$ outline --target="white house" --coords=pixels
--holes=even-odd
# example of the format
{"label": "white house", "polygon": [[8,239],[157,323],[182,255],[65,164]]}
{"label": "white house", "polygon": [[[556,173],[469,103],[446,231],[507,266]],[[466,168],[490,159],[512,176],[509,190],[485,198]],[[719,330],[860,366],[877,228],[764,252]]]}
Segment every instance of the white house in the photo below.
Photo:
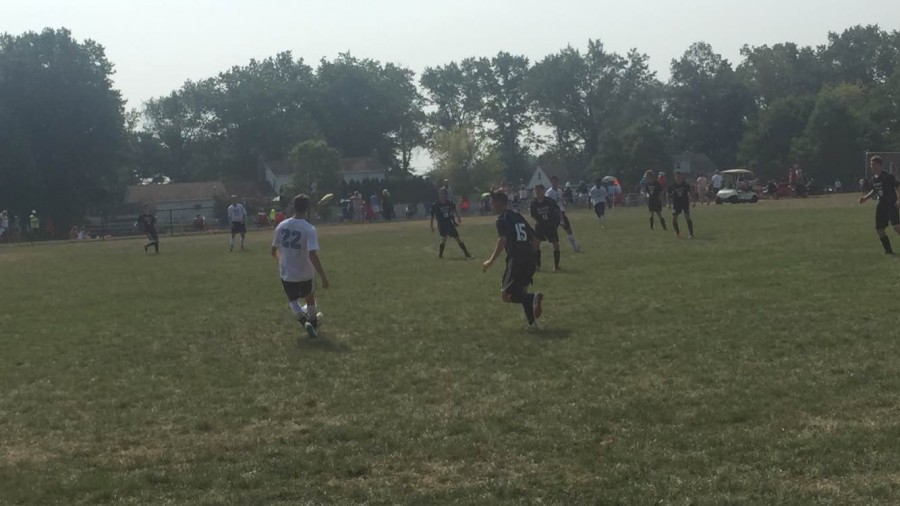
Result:
{"label": "white house", "polygon": [[262,161],[264,176],[276,195],[280,195],[283,186],[293,183],[294,171],[292,164],[286,160],[276,162],[266,161]]}
{"label": "white house", "polygon": [[549,178],[546,174],[542,169],[543,168],[538,167],[533,174],[526,187],[526,188],[530,190],[534,188],[538,183],[546,187],[550,186]]}
{"label": "white house", "polygon": [[341,169],[343,178],[346,183],[350,183],[354,181],[360,182],[366,179],[381,181],[385,181],[385,167],[376,158],[368,157],[361,157],[359,158],[345,158],[341,160]]}

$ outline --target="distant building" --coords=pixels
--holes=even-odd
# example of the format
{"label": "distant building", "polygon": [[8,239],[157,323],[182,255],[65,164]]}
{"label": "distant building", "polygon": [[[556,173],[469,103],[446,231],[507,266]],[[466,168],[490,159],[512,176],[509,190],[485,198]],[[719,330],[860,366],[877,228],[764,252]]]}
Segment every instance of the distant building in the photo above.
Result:
{"label": "distant building", "polygon": [[343,180],[348,184],[354,181],[360,182],[366,179],[373,181],[381,181],[385,180],[386,169],[380,161],[372,157],[360,157],[358,158],[345,158],[341,160],[341,169]]}
{"label": "distant building", "polygon": [[270,185],[275,195],[280,195],[282,188],[286,185],[292,184],[295,172],[293,166],[289,161],[285,160],[275,162],[262,160],[261,162],[263,175],[266,181]]}
{"label": "distant building", "polygon": [[538,183],[548,188],[550,187],[550,183],[549,178],[542,168],[538,167],[534,172],[526,186],[527,190],[532,190]]}
{"label": "distant building", "polygon": [[686,174],[695,175],[702,173],[709,176],[718,170],[714,163],[703,153],[695,153],[686,151],[672,157],[675,171],[680,171]]}
{"label": "distant building", "polygon": [[171,211],[174,221],[190,221],[198,214],[208,215],[216,203],[216,198],[226,198],[228,194],[224,185],[221,181],[133,185],[127,187],[125,199],[125,204],[134,205],[147,205],[158,214]]}

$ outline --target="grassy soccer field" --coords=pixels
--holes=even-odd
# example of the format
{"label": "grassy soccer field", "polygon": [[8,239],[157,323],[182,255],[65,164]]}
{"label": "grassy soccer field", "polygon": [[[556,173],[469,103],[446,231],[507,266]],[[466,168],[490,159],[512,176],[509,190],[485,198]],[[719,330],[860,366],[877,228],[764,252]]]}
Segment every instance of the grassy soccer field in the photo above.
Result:
{"label": "grassy soccer field", "polygon": [[321,257],[334,286],[319,295],[326,321],[319,341],[308,341],[291,320],[268,249],[270,233],[250,233],[247,252],[227,252],[227,235],[163,238],[161,255],[145,255],[138,240],[0,248],[0,504],[342,504],[367,503],[557,504],[894,503],[900,495],[900,315],[897,311],[900,259],[884,256],[873,229],[874,209],[844,196],[737,206],[711,206],[695,210],[696,241],[677,241],[672,232],[649,232],[643,209],[615,210],[603,232],[587,211],[573,213],[572,221],[585,252],[576,255],[563,243],[562,273],[538,272],[534,286],[546,294],[542,334],[525,334],[521,306],[500,304],[498,287],[503,261],[482,275],[479,265],[496,243],[492,217],[467,219],[459,231],[477,260],[468,262],[451,242],[442,262],[426,221],[320,228]]}

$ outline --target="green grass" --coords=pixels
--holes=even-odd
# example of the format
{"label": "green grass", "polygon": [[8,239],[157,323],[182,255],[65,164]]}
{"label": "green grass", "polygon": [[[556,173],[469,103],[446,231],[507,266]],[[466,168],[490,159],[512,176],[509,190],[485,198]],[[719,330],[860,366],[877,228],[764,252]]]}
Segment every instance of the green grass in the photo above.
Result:
{"label": "green grass", "polygon": [[163,238],[161,255],[145,256],[138,240],[0,248],[0,504],[523,504],[891,504],[900,496],[900,392],[897,293],[900,260],[883,256],[873,230],[874,207],[854,205],[849,196],[737,206],[709,206],[695,211],[696,241],[677,241],[671,232],[649,232],[643,209],[615,210],[604,232],[588,212],[573,213],[573,225],[585,252],[576,256],[563,244],[562,273],[538,273],[534,287],[546,293],[544,333],[526,335],[520,307],[499,302],[502,261],[485,275],[479,269],[495,242],[492,218],[466,219],[460,233],[479,261],[464,261],[454,244],[438,262],[436,238],[422,222],[320,228],[321,256],[334,286],[319,295],[327,320],[320,342],[298,341],[268,248],[269,234],[250,233],[248,253],[228,253],[226,235]]}

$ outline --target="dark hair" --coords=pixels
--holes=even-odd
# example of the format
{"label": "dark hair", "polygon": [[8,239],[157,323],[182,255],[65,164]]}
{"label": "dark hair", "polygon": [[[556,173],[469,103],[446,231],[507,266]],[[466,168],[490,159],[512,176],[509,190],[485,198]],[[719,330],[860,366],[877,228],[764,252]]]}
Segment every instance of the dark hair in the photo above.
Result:
{"label": "dark hair", "polygon": [[306,213],[309,209],[310,199],[307,195],[303,194],[299,194],[292,199],[292,202],[295,213],[302,214]]}
{"label": "dark hair", "polygon": [[598,188],[599,187],[602,185],[602,179],[599,178],[595,180],[595,184]]}
{"label": "dark hair", "polygon": [[508,196],[506,193],[502,192],[492,192],[491,194],[491,198],[494,202],[503,203],[508,203]]}
{"label": "dark hair", "polygon": [[879,155],[875,155],[870,158],[871,163],[872,162],[875,162],[883,166],[883,160]]}

